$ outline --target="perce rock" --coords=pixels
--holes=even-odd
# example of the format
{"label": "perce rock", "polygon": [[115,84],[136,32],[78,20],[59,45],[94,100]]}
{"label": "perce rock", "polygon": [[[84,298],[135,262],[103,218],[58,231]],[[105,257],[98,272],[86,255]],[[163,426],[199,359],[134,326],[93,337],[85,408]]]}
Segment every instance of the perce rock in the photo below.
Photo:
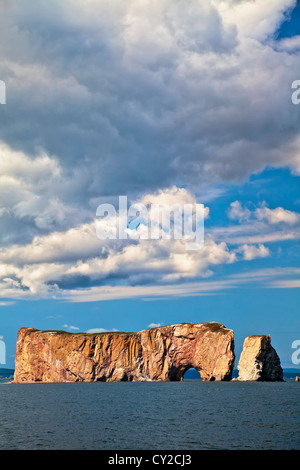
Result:
{"label": "perce rock", "polygon": [[16,353],[14,382],[83,382],[106,381],[158,381],[181,380],[186,370],[190,368],[196,368],[204,381],[221,380],[225,381],[231,380],[234,361],[234,346],[233,331],[216,322],[194,324],[190,323],[179,324],[144,330],[138,333],[123,333],[119,332],[90,334],[84,333],[69,333],[61,331],[41,331],[31,328],[21,328],[18,333]]}
{"label": "perce rock", "polygon": [[255,336],[250,336],[245,339],[238,366],[239,373],[238,380],[245,381],[283,381],[283,371],[281,367],[280,360],[275,350],[271,345],[271,337],[268,335],[253,335]]}

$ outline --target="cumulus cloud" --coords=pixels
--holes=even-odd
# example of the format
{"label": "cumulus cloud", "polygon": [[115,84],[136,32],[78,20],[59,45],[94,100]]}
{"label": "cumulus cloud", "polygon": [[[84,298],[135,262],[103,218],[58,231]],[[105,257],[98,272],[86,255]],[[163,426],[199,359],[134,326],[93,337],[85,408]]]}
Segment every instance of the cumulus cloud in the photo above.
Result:
{"label": "cumulus cloud", "polygon": [[[183,282],[191,282],[196,279],[205,279],[213,274],[214,268],[220,265],[235,263],[242,259],[247,261],[270,256],[270,249],[264,245],[264,237],[273,236],[269,229],[269,224],[260,220],[256,209],[251,211],[245,208],[236,200],[230,207],[230,218],[239,220],[239,225],[217,228],[208,228],[203,247],[198,250],[187,250],[186,239],[143,238],[111,239],[97,239],[97,220],[67,230],[34,237],[30,244],[13,244],[0,249],[0,277],[1,295],[8,297],[49,296],[54,297],[64,295],[66,290],[74,292],[74,288],[84,288],[91,289],[95,286],[106,286],[165,285]],[[148,193],[131,202],[139,207],[142,201],[145,207],[155,203],[175,205],[196,204],[197,200],[193,194],[182,188],[171,187],[152,194]],[[291,215],[289,211],[273,209],[270,214],[275,214],[289,224]],[[279,232],[282,240],[287,233],[283,232]],[[209,217],[209,209],[205,213]]]}
{"label": "cumulus cloud", "polygon": [[[7,258],[0,267],[1,287],[1,295],[6,296],[16,294],[21,295],[59,295],[59,288],[70,288],[76,284],[91,286],[93,282],[111,284],[120,283],[129,285],[164,282],[162,283],[175,282],[184,279],[188,280],[198,276],[205,277],[211,274],[210,268],[219,264],[230,263],[234,262],[236,258],[235,254],[230,252],[225,243],[216,243],[209,239],[200,251],[187,251],[183,241],[155,240],[144,240],[137,243],[130,243],[123,246],[118,244],[113,247],[106,247],[105,254],[84,258],[79,248],[74,259],[63,261],[63,254],[61,260],[44,262],[31,262],[29,255],[32,246],[18,247],[20,258],[16,260]],[[41,245],[40,248],[42,253],[47,252]],[[22,256],[26,261],[21,262]]]}
{"label": "cumulus cloud", "polygon": [[240,222],[244,222],[248,221],[252,218],[261,221],[265,221],[272,225],[282,223],[289,225],[297,225],[300,221],[300,214],[290,210],[285,209],[282,207],[278,207],[271,209],[264,203],[259,207],[252,211],[246,207],[243,207],[239,201],[235,201],[230,204],[230,207],[228,213],[229,218],[233,220],[237,220]]}
{"label": "cumulus cloud", "polygon": [[271,224],[275,224],[284,223],[290,225],[295,225],[300,222],[300,214],[283,208],[282,207],[278,207],[274,209],[269,208],[264,206],[255,210],[255,214],[258,220],[265,220]]}
{"label": "cumulus cloud", "polygon": [[235,201],[230,204],[230,207],[228,213],[229,218],[233,220],[243,221],[247,221],[249,219],[251,215],[251,211],[247,208],[242,207],[241,203],[239,201]]}
{"label": "cumulus cloud", "polygon": [[[129,240],[99,240],[96,235],[95,209],[102,202],[116,202],[118,195],[126,194],[135,204],[189,204],[198,201],[194,194],[203,195],[206,221],[211,217],[206,202],[222,193],[222,185],[244,181],[249,175],[267,167],[289,167],[295,173],[300,171],[300,144],[297,108],[291,104],[291,85],[298,73],[299,45],[297,40],[275,41],[276,30],[294,4],[294,0],[197,1],[137,0],[107,2],[71,0],[46,2],[41,1],[25,7],[21,0],[1,3],[0,34],[0,75],[7,88],[7,104],[0,109],[0,230],[1,248],[0,285],[2,297],[57,296],[77,289],[103,289],[108,285],[114,288],[153,285],[157,286],[202,279],[211,276],[216,266],[268,256],[267,242],[278,239],[296,239],[299,235],[299,214],[280,207],[271,209],[265,205],[251,210],[235,200],[229,208],[229,218],[239,224],[209,229],[202,250],[187,252],[184,240],[146,240],[138,236],[144,228],[143,222],[133,230],[128,227]],[[114,220],[105,219],[110,231]]]}
{"label": "cumulus cloud", "polygon": [[300,35],[298,35],[290,38],[286,38],[282,39],[279,41],[274,42],[273,47],[280,51],[291,53],[295,53],[295,51],[300,52]]}
{"label": "cumulus cloud", "polygon": [[237,2],[190,1],[188,7],[184,1],[144,1],[137,0],[108,2],[68,0],[51,2],[51,7],[44,1],[25,8],[22,0],[17,0],[3,9],[0,21],[1,49],[1,76],[7,83],[8,103],[0,118],[1,124],[0,138],[15,149],[21,149],[33,157],[41,151],[54,156],[77,189],[77,197],[87,201],[102,194],[120,194],[129,188],[133,191],[147,190],[151,191],[174,184],[203,184],[227,181],[241,181],[253,172],[262,170],[266,165],[299,167],[299,153],[298,122],[290,98],[290,86],[298,72],[299,50],[290,46],[288,51],[276,49],[271,40],[288,10],[295,4],[294,0],[278,0],[268,3],[261,0]]}
{"label": "cumulus cloud", "polygon": [[250,260],[256,258],[263,258],[271,255],[270,249],[264,245],[270,243],[299,240],[300,236],[300,217],[299,213],[281,207],[269,208],[264,201],[259,207],[252,207],[250,210],[246,205],[242,205],[239,201],[235,201],[230,204],[227,212],[228,218],[236,223],[218,227],[212,227],[210,230],[210,235],[216,242],[223,241],[228,245],[230,250],[232,246],[238,245],[233,253],[242,253],[245,260]]}
{"label": "cumulus cloud", "polygon": [[[211,231],[215,240],[221,239],[227,243],[234,244],[245,245],[259,243],[259,244],[289,240],[296,240],[300,238],[300,214],[282,207],[277,207],[273,209],[269,208],[264,201],[259,207],[250,209],[242,205],[239,201],[235,201],[230,204],[228,211],[228,218],[238,222],[238,224],[219,228],[212,228]],[[252,250],[253,254],[256,251]],[[259,256],[259,251],[256,252]]]}
{"label": "cumulus cloud", "polygon": [[1,245],[8,245],[15,242],[24,243],[31,241],[33,237],[41,233],[50,233],[56,230],[62,230],[81,223],[86,220],[90,220],[94,214],[89,207],[80,205],[69,190],[75,182],[62,175],[62,169],[57,159],[41,152],[35,158],[31,158],[23,152],[15,151],[5,144],[0,142],[0,216],[3,222],[0,226],[0,233]]}
{"label": "cumulus cloud", "polygon": [[244,244],[235,251],[243,254],[243,258],[246,260],[251,260],[257,258],[264,258],[270,256],[270,250],[262,244],[260,244],[257,246]]}
{"label": "cumulus cloud", "polygon": [[248,1],[222,1],[216,2],[219,7],[220,11],[222,11],[225,22],[233,22],[237,25],[240,36],[249,37],[261,40],[265,39],[280,26],[284,15],[287,17],[292,8],[296,6],[296,0],[272,0],[272,7],[262,0]]}
{"label": "cumulus cloud", "polygon": [[[234,263],[237,256],[229,250],[225,242],[216,243],[212,238],[206,240],[201,250],[187,250],[185,239],[132,239],[98,240],[96,233],[96,221],[94,220],[89,224],[84,224],[66,231],[54,232],[41,236],[34,237],[31,243],[10,245],[0,250],[1,263],[0,272],[2,295],[48,295],[52,296],[59,295],[63,289],[72,289],[75,285],[90,287],[94,284],[117,284],[134,285],[154,283],[173,283],[182,280],[191,280],[198,277],[206,277],[212,274],[211,268],[220,264]],[[174,187],[158,194],[146,194],[136,201],[138,205],[141,200],[146,204],[161,201],[165,203],[183,205],[188,202],[193,206],[197,200],[187,190]]]}

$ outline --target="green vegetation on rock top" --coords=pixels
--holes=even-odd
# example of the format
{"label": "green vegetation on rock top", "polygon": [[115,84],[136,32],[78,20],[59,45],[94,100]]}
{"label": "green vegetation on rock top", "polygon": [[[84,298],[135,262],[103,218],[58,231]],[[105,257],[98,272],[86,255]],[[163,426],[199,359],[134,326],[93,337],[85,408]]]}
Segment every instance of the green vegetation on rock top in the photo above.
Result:
{"label": "green vegetation on rock top", "polygon": [[68,335],[73,336],[75,335],[80,336],[84,335],[85,336],[108,335],[125,335],[129,336],[138,334],[135,332],[131,332],[113,331],[89,333],[85,332],[70,332],[62,330],[40,330],[32,328],[30,328],[31,332],[50,333],[58,334],[59,335]]}
{"label": "green vegetation on rock top", "polygon": [[[62,330],[40,330],[33,328],[28,328],[32,332],[51,333],[61,335],[93,336],[104,335],[124,335],[131,336],[138,334],[135,332],[113,331],[89,333],[85,332],[70,332]],[[225,327],[221,323],[215,322],[204,322],[198,323],[186,322],[181,323],[165,325],[158,327],[153,327],[146,330],[152,330],[170,327],[175,326],[187,325],[188,326],[204,326],[208,328],[213,332],[220,332],[224,331]],[[261,335],[255,335],[258,336],[263,336]]]}

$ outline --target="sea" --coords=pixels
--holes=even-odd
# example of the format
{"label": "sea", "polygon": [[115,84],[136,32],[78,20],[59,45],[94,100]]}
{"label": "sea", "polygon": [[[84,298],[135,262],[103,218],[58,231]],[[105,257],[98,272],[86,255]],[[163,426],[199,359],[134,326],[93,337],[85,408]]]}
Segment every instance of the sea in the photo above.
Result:
{"label": "sea", "polygon": [[58,383],[17,384],[9,383],[13,376],[13,371],[0,372],[0,449],[5,450],[161,450],[300,450],[300,382],[295,382],[295,374],[300,376],[300,372],[285,371],[284,382],[203,382],[191,371],[187,372],[183,382],[111,383]]}

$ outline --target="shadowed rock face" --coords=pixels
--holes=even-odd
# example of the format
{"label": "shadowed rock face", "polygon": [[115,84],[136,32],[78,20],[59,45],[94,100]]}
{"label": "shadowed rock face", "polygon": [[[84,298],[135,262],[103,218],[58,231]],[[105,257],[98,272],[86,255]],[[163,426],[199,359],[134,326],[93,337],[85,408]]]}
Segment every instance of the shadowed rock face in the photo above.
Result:
{"label": "shadowed rock face", "polygon": [[268,335],[256,335],[247,337],[244,342],[243,348],[238,366],[239,373],[238,380],[247,381],[283,381],[283,371],[281,367],[280,360],[275,350],[271,345],[271,337]]}
{"label": "shadowed rock face", "polygon": [[14,382],[33,382],[41,381],[45,382],[138,381],[156,381],[181,380],[186,370],[193,368],[198,370],[203,380],[231,380],[234,363],[234,347],[233,332],[217,322],[193,324],[188,323],[144,330],[138,333],[110,333],[92,334],[45,331],[22,327],[19,331],[17,340]]}

